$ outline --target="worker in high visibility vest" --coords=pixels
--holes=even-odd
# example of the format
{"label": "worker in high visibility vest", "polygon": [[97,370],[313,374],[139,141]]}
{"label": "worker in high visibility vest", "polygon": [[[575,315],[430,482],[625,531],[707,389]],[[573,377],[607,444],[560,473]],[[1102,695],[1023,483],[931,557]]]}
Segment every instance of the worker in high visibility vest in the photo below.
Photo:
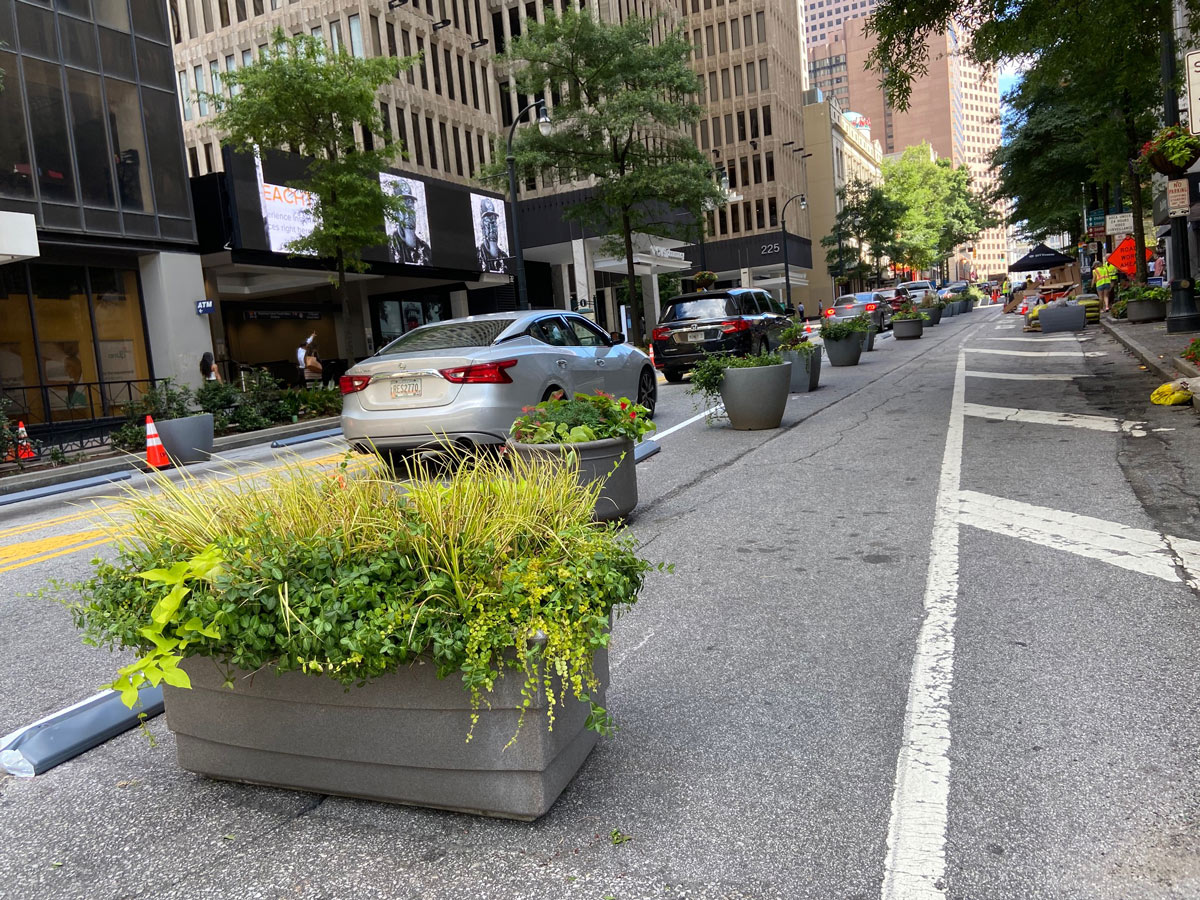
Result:
{"label": "worker in high visibility vest", "polygon": [[1101,303],[1101,311],[1108,311],[1111,306],[1118,270],[1111,262],[1104,262],[1094,268],[1093,273],[1094,284]]}
{"label": "worker in high visibility vest", "polygon": [[1003,282],[1001,290],[1004,300],[1006,304],[1011,301],[1011,283],[1008,277],[1006,276]]}

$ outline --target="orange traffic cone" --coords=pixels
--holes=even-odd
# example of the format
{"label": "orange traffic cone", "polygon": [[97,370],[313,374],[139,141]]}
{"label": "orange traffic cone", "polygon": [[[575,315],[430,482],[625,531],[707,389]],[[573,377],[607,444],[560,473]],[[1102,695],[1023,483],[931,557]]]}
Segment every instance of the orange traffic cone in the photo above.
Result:
{"label": "orange traffic cone", "polygon": [[653,343],[651,343],[648,350],[649,359],[651,363],[652,367],[656,367]]}
{"label": "orange traffic cone", "polygon": [[170,467],[171,463],[151,416],[147,413],[146,420],[146,456],[148,465],[154,468]]}
{"label": "orange traffic cone", "polygon": [[23,421],[19,421],[18,425],[17,442],[17,457],[20,459],[32,459],[36,458],[36,454],[26,431]]}

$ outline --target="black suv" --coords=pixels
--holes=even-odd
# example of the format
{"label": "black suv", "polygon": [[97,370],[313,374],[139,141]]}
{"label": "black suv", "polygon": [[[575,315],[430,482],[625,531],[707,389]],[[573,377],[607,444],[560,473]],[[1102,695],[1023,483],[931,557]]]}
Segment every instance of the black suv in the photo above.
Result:
{"label": "black suv", "polygon": [[665,304],[657,327],[652,332],[655,366],[663,371],[669,382],[678,383],[692,366],[707,354],[741,355],[778,348],[781,332],[791,324],[784,306],[763,289],[735,288],[692,293],[674,297]]}

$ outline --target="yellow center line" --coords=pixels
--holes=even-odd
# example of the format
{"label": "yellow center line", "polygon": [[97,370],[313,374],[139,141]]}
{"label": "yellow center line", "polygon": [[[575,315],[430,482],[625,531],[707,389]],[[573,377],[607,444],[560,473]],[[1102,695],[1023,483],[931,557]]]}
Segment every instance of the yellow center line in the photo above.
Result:
{"label": "yellow center line", "polygon": [[116,538],[110,535],[104,538],[42,555],[5,566],[0,566],[0,573],[3,573],[76,552],[103,544],[109,543]]}
{"label": "yellow center line", "polygon": [[48,552],[62,549],[68,546],[95,539],[102,536],[112,536],[113,532],[106,528],[49,537],[37,540],[20,542],[0,547],[0,565],[39,556]]}

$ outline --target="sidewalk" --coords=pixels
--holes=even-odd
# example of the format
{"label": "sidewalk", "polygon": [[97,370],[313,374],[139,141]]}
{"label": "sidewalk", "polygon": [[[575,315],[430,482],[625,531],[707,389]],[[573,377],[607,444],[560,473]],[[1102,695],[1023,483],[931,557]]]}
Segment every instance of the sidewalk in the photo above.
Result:
{"label": "sidewalk", "polygon": [[[0,477],[0,496],[127,471],[143,471],[147,468],[136,453],[98,458],[82,462]],[[340,427],[340,417],[334,416],[286,424],[254,431],[218,437],[214,440],[214,455],[236,449]]]}
{"label": "sidewalk", "polygon": [[[1165,322],[1155,322],[1134,324],[1104,316],[1100,320],[1101,327],[1142,361],[1144,365],[1167,382],[1183,377],[1200,379],[1200,368],[1179,356],[1200,333],[1167,334]],[[1200,407],[1193,405],[1193,410],[1200,414]]]}

